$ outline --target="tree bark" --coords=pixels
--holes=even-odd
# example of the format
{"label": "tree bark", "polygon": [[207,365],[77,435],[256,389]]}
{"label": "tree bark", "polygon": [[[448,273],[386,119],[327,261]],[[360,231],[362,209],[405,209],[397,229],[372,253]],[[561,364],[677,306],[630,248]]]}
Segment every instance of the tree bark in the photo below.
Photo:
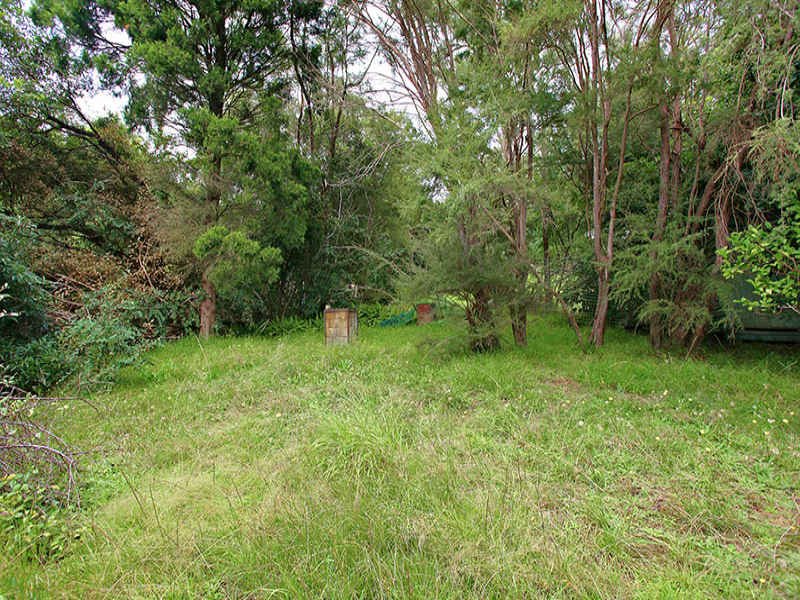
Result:
{"label": "tree bark", "polygon": [[[513,295],[509,304],[512,332],[516,345],[524,347],[527,343],[527,316],[528,308],[527,289],[528,273],[527,238],[527,199],[525,193],[518,193],[514,199],[511,223],[511,250],[516,261],[513,271],[515,281]],[[510,171],[517,174],[522,168],[523,138],[530,144],[530,124],[512,120],[502,128],[504,158]],[[532,157],[528,153],[528,180],[532,175]]]}
{"label": "tree bark", "polygon": [[[600,51],[600,27],[598,21],[597,3],[593,0],[587,0],[586,4],[588,9],[591,70],[590,85],[589,91],[592,97],[591,129],[592,173],[592,212],[593,246],[598,275],[597,300],[593,322],[591,338],[593,344],[598,347],[603,345],[607,319],[610,269],[610,258],[602,246],[603,221],[606,205],[606,193],[608,154],[608,131],[611,114],[611,103],[605,94]],[[602,134],[598,133],[598,108],[602,109]],[[605,11],[605,4],[601,4],[602,10]],[[608,239],[613,240],[613,232]]]}
{"label": "tree bark", "polygon": [[603,344],[607,321],[609,303],[610,285],[610,272],[607,263],[604,263],[598,271],[598,290],[596,307],[592,327],[591,338],[595,345],[599,347]]}
{"label": "tree bark", "polygon": [[553,299],[550,291],[552,287],[550,244],[550,225],[549,206],[543,205],[541,212],[542,238],[543,264],[543,270],[545,286],[545,298],[549,305]]}
{"label": "tree bark", "polygon": [[516,204],[514,228],[514,244],[517,257],[517,296],[511,306],[512,329],[516,345],[521,346],[527,345],[527,313],[528,309],[527,294],[527,281],[528,277],[527,260],[527,204],[525,196],[521,195],[517,200]]}
{"label": "tree bark", "polygon": [[[495,322],[491,303],[492,291],[487,285],[480,285],[472,291],[472,298],[468,301],[465,311],[465,316],[468,323],[471,339],[470,345],[473,351],[480,352],[492,351],[499,347],[499,340],[495,331]],[[458,222],[458,232],[462,247],[463,259],[470,267],[473,260],[472,250],[478,243],[473,233],[469,231],[469,225],[475,222],[477,209],[473,206],[469,206],[466,216]]]}
{"label": "tree bark", "polygon": [[[201,285],[205,296],[200,306],[200,335],[205,338],[213,335],[217,309],[217,295],[215,287],[209,278],[209,267],[204,265],[202,276]],[[211,169],[207,183],[206,200],[209,209],[209,213],[206,219],[208,225],[215,225],[219,220],[219,210],[221,198],[221,178],[222,160],[220,156],[215,156],[211,162]]]}
{"label": "tree bark", "polygon": [[[551,213],[548,201],[542,197],[540,212],[542,232],[543,272],[544,278],[545,298],[549,306],[553,301],[551,279],[550,236],[549,228],[551,219]],[[531,120],[528,120],[526,127],[527,159],[527,176],[529,183],[533,181],[533,141]]]}
{"label": "tree bark", "polygon": [[495,325],[490,303],[491,297],[490,291],[485,287],[479,289],[474,295],[473,300],[467,308],[466,315],[472,336],[471,345],[471,349],[475,352],[488,352],[496,350],[499,346],[499,339],[495,331]]}
{"label": "tree bark", "polygon": [[512,330],[516,346],[527,346],[527,307],[525,302],[515,302],[510,308],[512,323]]}
{"label": "tree bark", "polygon": [[[660,107],[660,139],[659,194],[655,228],[652,238],[652,243],[657,244],[663,240],[670,202],[670,185],[671,171],[670,164],[671,156],[669,122],[669,110],[667,100],[665,97]],[[649,320],[649,339],[651,346],[655,349],[661,349],[663,341],[663,329],[661,319],[658,315],[652,315]],[[660,296],[660,278],[658,272],[654,271],[651,275],[648,288],[648,295],[651,302],[657,301]],[[652,263],[656,263],[658,256],[654,245],[650,251],[650,258]]]}
{"label": "tree bark", "polygon": [[212,335],[216,319],[216,291],[215,287],[208,277],[208,270],[203,272],[202,281],[202,286],[205,296],[200,305],[200,337],[207,338]]}
{"label": "tree bark", "polygon": [[[660,103],[660,126],[659,196],[655,227],[652,239],[654,245],[663,241],[670,213],[676,214],[678,209],[681,175],[682,131],[681,102],[680,94],[676,93],[671,99],[665,94]],[[670,58],[675,59],[677,54],[678,39],[676,31],[674,15],[674,4],[670,1],[659,4],[659,12],[655,35],[656,44],[659,42],[662,29],[666,26],[669,36]],[[652,347],[658,351],[664,344],[665,329],[662,317],[653,314],[649,320],[649,339]],[[648,292],[650,302],[655,302],[663,297],[661,278],[657,270],[651,274]],[[651,262],[656,263],[658,259],[657,251],[654,246],[650,252]],[[667,88],[666,77],[663,85]]]}

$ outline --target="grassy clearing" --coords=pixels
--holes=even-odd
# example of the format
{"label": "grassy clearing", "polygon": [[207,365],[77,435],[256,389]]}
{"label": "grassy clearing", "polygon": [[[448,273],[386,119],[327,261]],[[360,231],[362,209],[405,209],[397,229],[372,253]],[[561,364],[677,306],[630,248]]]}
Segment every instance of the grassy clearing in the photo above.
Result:
{"label": "grassy clearing", "polygon": [[151,352],[147,366],[126,372],[112,391],[90,398],[100,413],[78,402],[58,418],[66,437],[83,448],[103,450],[85,471],[84,511],[90,532],[72,544],[64,560],[41,566],[7,556],[0,558],[0,590],[10,597],[169,597],[174,598],[349,597],[799,597],[800,589],[800,353],[751,347],[690,361],[652,356],[642,338],[614,330],[605,349],[584,356],[576,350],[569,330],[547,319],[533,322],[530,348],[476,356],[457,351],[453,326],[441,322],[424,328],[365,329],[355,346],[325,349],[317,332],[278,339],[222,338],[202,344],[191,338]]}

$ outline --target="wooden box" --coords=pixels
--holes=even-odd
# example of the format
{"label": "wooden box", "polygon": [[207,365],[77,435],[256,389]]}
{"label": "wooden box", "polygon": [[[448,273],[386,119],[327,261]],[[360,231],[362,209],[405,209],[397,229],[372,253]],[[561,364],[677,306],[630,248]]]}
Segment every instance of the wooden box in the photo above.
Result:
{"label": "wooden box", "polygon": [[324,321],[325,341],[326,345],[336,345],[349,343],[355,339],[357,335],[358,327],[357,310],[346,308],[342,309],[328,308],[324,312]]}

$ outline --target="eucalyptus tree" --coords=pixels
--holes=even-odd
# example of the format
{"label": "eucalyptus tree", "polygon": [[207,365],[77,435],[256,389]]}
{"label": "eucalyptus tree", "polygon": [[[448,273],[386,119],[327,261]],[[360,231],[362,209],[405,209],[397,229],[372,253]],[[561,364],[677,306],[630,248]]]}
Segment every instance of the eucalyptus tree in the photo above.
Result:
{"label": "eucalyptus tree", "polygon": [[419,248],[428,258],[422,261],[436,272],[426,272],[419,280],[435,284],[426,288],[427,293],[445,293],[462,297],[466,306],[466,316],[472,337],[472,347],[481,351],[497,348],[495,310],[496,280],[489,264],[482,264],[487,255],[486,196],[492,194],[486,180],[479,182],[477,177],[486,158],[491,155],[483,126],[469,114],[469,104],[458,97],[458,54],[466,48],[464,41],[457,38],[456,29],[464,24],[457,6],[444,3],[415,0],[382,1],[363,0],[351,4],[351,9],[381,49],[383,58],[392,69],[394,92],[401,91],[416,112],[418,126],[429,143],[420,146],[427,162],[417,164],[420,179],[426,181],[432,192],[447,200],[446,211],[434,210],[425,213],[437,215],[425,228],[426,236]]}
{"label": "eucalyptus tree", "polygon": [[[797,204],[794,120],[798,70],[797,7],[794,2],[674,2],[661,3],[648,32],[650,82],[641,89],[634,111],[641,116],[637,137],[646,142],[633,149],[637,186],[647,203],[634,199],[624,208],[625,241],[618,260],[612,297],[630,303],[648,329],[653,348],[678,344],[692,351],[712,327],[733,317],[729,291],[719,275],[751,277],[758,295],[768,290],[775,294],[774,303],[764,296],[748,305],[770,311],[791,305],[792,272],[794,208]],[[648,169],[657,175],[649,179]]]}
{"label": "eucalyptus tree", "polygon": [[[430,142],[425,165],[420,168],[421,175],[450,206],[441,217],[454,243],[445,242],[446,234],[428,240],[443,247],[433,249],[429,265],[438,264],[442,291],[464,297],[467,318],[477,347],[486,350],[496,345],[496,335],[483,335],[495,328],[497,311],[508,306],[515,343],[525,345],[527,337],[527,314],[530,308],[531,276],[550,291],[549,211],[543,195],[534,193],[534,130],[553,115],[554,94],[536,80],[541,68],[537,42],[525,40],[525,32],[520,33],[519,22],[529,16],[530,7],[518,3],[490,2],[427,2],[416,0],[394,2],[356,2],[359,17],[373,35],[397,78],[396,86],[404,90],[419,115],[419,121]],[[543,268],[531,261],[529,208],[538,196],[541,219]],[[461,288],[456,283],[459,272],[463,278]]]}

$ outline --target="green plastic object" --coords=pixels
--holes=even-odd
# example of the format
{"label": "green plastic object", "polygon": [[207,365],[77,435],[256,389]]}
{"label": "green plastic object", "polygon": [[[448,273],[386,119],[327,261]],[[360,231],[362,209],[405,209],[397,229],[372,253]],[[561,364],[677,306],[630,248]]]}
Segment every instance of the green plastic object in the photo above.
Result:
{"label": "green plastic object", "polygon": [[416,314],[414,309],[392,316],[379,322],[379,327],[390,327],[408,325],[416,321]]}
{"label": "green plastic object", "polygon": [[[743,341],[752,341],[786,343],[800,343],[800,315],[788,311],[778,314],[747,310],[744,306],[738,305],[736,311],[741,323],[741,328],[734,333],[736,338]],[[755,295],[751,285],[744,276],[733,279],[732,292],[733,298],[743,298],[754,299]]]}

